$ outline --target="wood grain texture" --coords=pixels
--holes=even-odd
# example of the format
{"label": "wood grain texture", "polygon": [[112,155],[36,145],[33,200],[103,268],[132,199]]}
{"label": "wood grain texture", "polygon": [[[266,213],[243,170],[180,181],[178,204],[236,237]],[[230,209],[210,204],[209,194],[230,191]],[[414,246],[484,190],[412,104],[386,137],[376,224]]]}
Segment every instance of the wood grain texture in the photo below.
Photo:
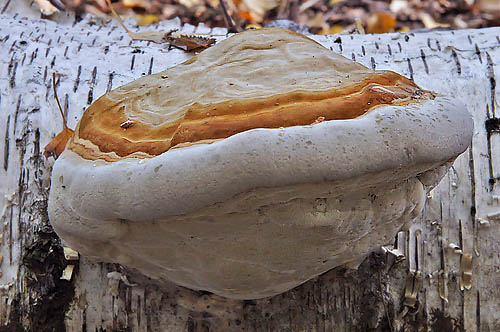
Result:
{"label": "wood grain texture", "polygon": [[[50,163],[41,158],[43,147],[62,127],[51,90],[50,77],[53,70],[58,73],[58,91],[70,125],[73,129],[84,109],[96,98],[112,88],[187,60],[190,55],[144,42],[131,42],[114,24],[101,25],[91,18],[72,25],[57,24],[44,20],[28,20],[11,14],[0,18],[0,128],[2,164],[0,171],[0,205],[2,229],[0,295],[0,322],[4,331],[37,330],[65,327],[67,331],[386,331],[396,331],[500,331],[499,226],[500,129],[497,111],[497,78],[500,70],[500,29],[424,32],[403,34],[340,36],[312,36],[316,40],[332,50],[374,69],[393,70],[413,80],[423,88],[459,98],[467,105],[475,120],[475,133],[472,147],[456,161],[452,169],[429,197],[424,216],[406,232],[399,234],[392,251],[403,252],[405,260],[398,259],[393,255],[374,254],[363,263],[357,271],[333,270],[288,292],[269,299],[250,301],[232,301],[170,285],[162,287],[134,285],[119,276],[129,274],[119,266],[91,262],[82,256],[71,283],[57,279],[65,265],[61,249],[48,224],[46,206]],[[469,271],[462,270],[464,255],[472,256],[472,281],[470,289],[461,290],[461,281]],[[183,26],[184,32],[211,32],[218,40],[225,37],[225,31]],[[175,26],[176,22],[165,22],[156,28],[166,31]],[[55,318],[42,322],[50,313]]]}

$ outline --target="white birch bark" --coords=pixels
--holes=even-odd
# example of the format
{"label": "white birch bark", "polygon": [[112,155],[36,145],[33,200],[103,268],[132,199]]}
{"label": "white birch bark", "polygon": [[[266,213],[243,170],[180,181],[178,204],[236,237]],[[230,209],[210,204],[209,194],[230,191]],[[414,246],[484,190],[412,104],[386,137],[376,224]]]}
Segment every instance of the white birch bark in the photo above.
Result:
{"label": "white birch bark", "polygon": [[[500,331],[500,118],[497,113],[498,95],[496,80],[500,70],[500,29],[420,32],[399,34],[311,36],[332,50],[372,68],[393,70],[414,79],[421,87],[461,99],[475,118],[475,132],[472,147],[455,162],[454,166],[429,198],[424,215],[408,232],[398,234],[395,250],[404,254],[405,260],[396,260],[394,255],[375,255],[367,259],[357,271],[333,270],[286,293],[269,299],[249,301],[235,301],[170,285],[161,290],[155,286],[142,284],[131,286],[118,278],[128,272],[117,265],[92,262],[81,256],[70,282],[59,278],[66,263],[59,242],[49,225],[46,209],[51,162],[42,158],[43,147],[63,128],[51,88],[51,74],[56,71],[58,90],[70,127],[74,127],[88,105],[106,91],[144,75],[159,71],[188,59],[190,55],[162,45],[133,41],[114,23],[103,24],[102,20],[89,18],[77,23],[69,16],[60,16],[61,24],[37,18],[26,19],[12,12],[13,3],[0,4],[0,105],[0,222],[1,226],[0,331],[131,331],[391,331]],[[225,38],[225,29],[185,26],[181,30],[188,32],[209,33],[220,39]],[[178,26],[178,21],[167,21],[153,29],[166,31]],[[470,272],[472,275],[471,289],[461,289]],[[468,257],[472,257],[472,271],[467,268]]]}

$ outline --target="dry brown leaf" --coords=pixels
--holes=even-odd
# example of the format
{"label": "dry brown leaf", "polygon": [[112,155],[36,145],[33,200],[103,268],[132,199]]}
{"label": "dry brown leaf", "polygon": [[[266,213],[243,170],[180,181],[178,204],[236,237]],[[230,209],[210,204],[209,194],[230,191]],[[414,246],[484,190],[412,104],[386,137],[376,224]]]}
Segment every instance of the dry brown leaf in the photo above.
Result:
{"label": "dry brown leaf", "polygon": [[449,27],[449,24],[442,24],[438,22],[435,21],[433,17],[429,14],[424,12],[421,12],[419,16],[420,19],[426,28],[431,29],[438,28],[442,27],[443,28]]}
{"label": "dry brown leaf", "polygon": [[334,25],[326,29],[323,29],[318,33],[323,35],[332,34],[337,34],[341,33],[344,29],[342,26],[338,25]]}
{"label": "dry brown leaf", "polygon": [[184,50],[188,52],[193,52],[200,51],[204,49],[208,48],[214,44],[216,40],[213,38],[209,38],[193,35],[182,34],[176,35],[168,33],[166,36],[166,40],[170,45]]}
{"label": "dry brown leaf", "polygon": [[197,6],[202,4],[202,1],[200,0],[178,0],[178,2],[188,8],[193,8],[191,7]]}
{"label": "dry brown leaf", "polygon": [[48,16],[53,14],[59,11],[60,10],[50,3],[50,1],[46,0],[34,0],[35,3],[40,7],[40,11],[43,15],[47,15]]}
{"label": "dry brown leaf", "polygon": [[366,30],[367,33],[383,33],[394,32],[396,24],[396,19],[392,14],[388,13],[377,13],[369,17],[367,21],[367,25]]}
{"label": "dry brown leaf", "polygon": [[74,131],[67,126],[67,122],[63,112],[58,98],[57,93],[55,82],[55,73],[53,73],[52,82],[54,94],[63,122],[64,127],[62,131],[47,144],[44,149],[44,156],[47,160],[52,154],[55,159],[63,152],[69,139],[73,136]]}
{"label": "dry brown leaf", "polygon": [[57,135],[45,146],[44,151],[44,157],[48,159],[49,157],[53,155],[55,159],[63,152],[69,139],[73,136],[74,131],[66,127]]}
{"label": "dry brown leaf", "polygon": [[263,18],[267,11],[268,11],[275,8],[279,5],[279,0],[242,0],[245,5],[256,17]]}
{"label": "dry brown leaf", "polygon": [[245,10],[241,10],[237,12],[238,16],[248,21],[254,21],[259,19],[255,17],[254,17],[250,11]]}
{"label": "dry brown leaf", "polygon": [[110,0],[106,0],[113,14],[120,24],[125,30],[132,40],[137,40],[150,41],[158,44],[167,43],[171,46],[182,49],[188,52],[200,51],[213,45],[217,41],[213,38],[208,38],[200,36],[177,33],[175,29],[168,32],[158,32],[148,31],[136,33],[129,30],[114,9]]}
{"label": "dry brown leaf", "polygon": [[143,26],[149,25],[155,23],[159,21],[160,19],[159,15],[153,14],[137,14],[136,17],[138,25]]}
{"label": "dry brown leaf", "polygon": [[127,8],[144,7],[144,8],[147,7],[147,2],[144,0],[122,0],[121,3],[122,6]]}

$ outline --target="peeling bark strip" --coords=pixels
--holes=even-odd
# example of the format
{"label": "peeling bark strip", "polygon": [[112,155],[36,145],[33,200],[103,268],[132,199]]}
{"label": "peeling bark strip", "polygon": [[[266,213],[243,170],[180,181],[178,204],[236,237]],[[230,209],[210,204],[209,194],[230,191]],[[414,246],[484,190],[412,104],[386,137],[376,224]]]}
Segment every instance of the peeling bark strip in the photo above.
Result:
{"label": "peeling bark strip", "polygon": [[[40,150],[61,128],[60,118],[48,85],[47,75],[56,69],[59,74],[58,91],[65,96],[68,124],[73,128],[87,105],[110,89],[139,78],[144,72],[157,71],[186,60],[191,57],[177,50],[167,51],[160,45],[135,42],[132,48],[117,25],[103,26],[87,20],[66,25],[43,20],[30,21],[19,17],[1,16],[0,21],[0,53],[0,72],[7,73],[6,80],[0,80],[0,129],[4,159],[0,174],[0,206],[3,237],[0,255],[6,258],[1,264],[0,291],[0,331],[146,331],[391,331],[500,331],[498,261],[500,226],[498,221],[500,188],[490,182],[498,171],[500,144],[498,119],[496,115],[496,79],[500,66],[500,29],[446,31],[406,34],[335,36],[312,36],[327,47],[336,50],[338,45],[343,53],[371,68],[394,70],[413,79],[424,88],[461,99],[474,114],[476,134],[471,149],[458,160],[439,186],[430,193],[424,216],[407,231],[399,233],[395,244],[388,244],[386,256],[372,255],[355,271],[340,269],[331,271],[288,292],[269,299],[253,301],[235,301],[170,285],[145,285],[137,275],[114,264],[96,264],[83,257],[70,282],[59,279],[65,264],[60,246],[50,229],[46,213],[47,192],[51,165],[40,158]],[[157,30],[166,31],[177,28],[179,21],[161,22]],[[1,10],[12,16],[11,6],[25,3],[8,1]],[[185,25],[180,32],[193,32],[195,27]],[[52,40],[50,52],[46,52],[48,40]],[[223,39],[224,30],[214,36]],[[37,57],[39,50],[49,57]],[[38,107],[41,112],[29,112]]]}

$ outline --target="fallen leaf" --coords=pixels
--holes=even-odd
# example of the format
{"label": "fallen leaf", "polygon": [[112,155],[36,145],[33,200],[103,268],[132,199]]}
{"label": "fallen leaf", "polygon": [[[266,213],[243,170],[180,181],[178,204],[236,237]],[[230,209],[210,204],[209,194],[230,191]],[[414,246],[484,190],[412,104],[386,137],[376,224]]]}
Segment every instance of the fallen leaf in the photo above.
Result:
{"label": "fallen leaf", "polygon": [[202,4],[202,1],[200,0],[178,0],[179,3],[184,6],[188,8],[193,8],[191,7],[197,6]]}
{"label": "fallen leaf", "polygon": [[397,13],[400,11],[406,10],[409,8],[408,1],[406,0],[392,0],[390,4],[390,8],[391,12],[396,13]]}
{"label": "fallen leaf", "polygon": [[167,43],[171,46],[182,49],[188,52],[200,51],[209,47],[214,44],[216,40],[213,38],[208,38],[196,35],[192,35],[177,33],[175,29],[165,33],[163,32],[158,32],[148,31],[136,33],[129,30],[114,9],[110,0],[106,0],[114,16],[127,33],[131,39],[149,41],[156,43]]}
{"label": "fallen leaf", "polygon": [[73,136],[74,131],[68,128],[66,119],[63,112],[58,98],[57,93],[55,82],[55,73],[53,73],[53,80],[52,82],[54,94],[61,116],[63,120],[64,127],[62,131],[57,135],[45,146],[43,155],[47,160],[52,154],[55,159],[63,152],[69,139]]}
{"label": "fallen leaf", "polygon": [[158,22],[160,19],[159,15],[151,14],[137,14],[136,17],[138,25],[143,26],[152,24]]}
{"label": "fallen leaf", "polygon": [[175,47],[180,48],[188,52],[193,52],[200,51],[204,49],[208,48],[214,44],[216,40],[212,38],[203,37],[195,35],[179,34],[180,35],[166,34],[166,40],[170,45]]}
{"label": "fallen leaf", "polygon": [[279,0],[243,0],[243,2],[247,8],[251,11],[254,16],[259,18],[262,19],[266,13],[268,11],[275,8],[279,5]]}
{"label": "fallen leaf", "polygon": [[122,6],[127,8],[142,7],[145,5],[145,1],[143,0],[122,0],[121,3]]}
{"label": "fallen leaf", "polygon": [[334,25],[326,29],[323,29],[318,33],[323,35],[332,34],[336,34],[341,33],[344,29],[342,26],[338,25]]}
{"label": "fallen leaf", "polygon": [[238,16],[248,21],[254,21],[259,18],[255,18],[250,11],[245,10],[241,10],[237,12]]}
{"label": "fallen leaf", "polygon": [[384,33],[393,32],[396,25],[396,19],[392,14],[388,13],[377,13],[369,17],[366,23],[367,23],[366,32],[369,33]]}
{"label": "fallen leaf", "polygon": [[443,28],[448,27],[449,27],[449,24],[443,24],[436,22],[430,14],[423,12],[418,16],[426,28],[431,29],[443,27]]}
{"label": "fallen leaf", "polygon": [[44,157],[48,159],[53,154],[56,159],[63,152],[69,139],[73,136],[74,131],[68,128],[65,128],[57,135],[45,146],[44,153]]}
{"label": "fallen leaf", "polygon": [[57,9],[53,4],[51,4],[49,0],[34,0],[35,3],[40,7],[40,11],[43,15],[47,15],[48,16],[53,14],[59,11],[58,7]]}

